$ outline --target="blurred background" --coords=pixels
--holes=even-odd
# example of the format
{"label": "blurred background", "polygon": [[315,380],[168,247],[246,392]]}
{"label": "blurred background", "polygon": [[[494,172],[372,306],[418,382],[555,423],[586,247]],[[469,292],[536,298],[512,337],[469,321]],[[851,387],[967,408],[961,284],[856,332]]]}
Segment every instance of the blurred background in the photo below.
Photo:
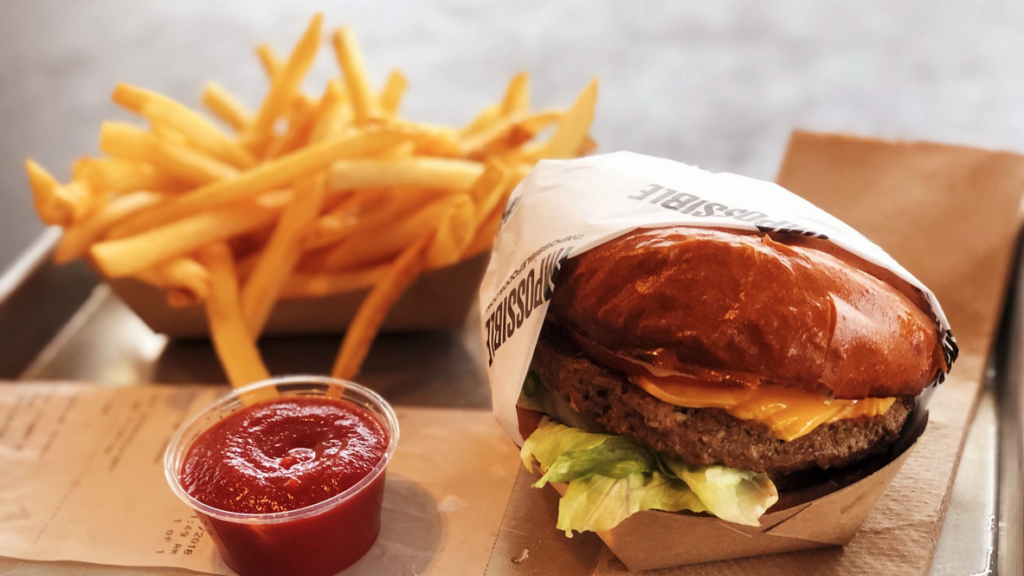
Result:
{"label": "blurred background", "polygon": [[[108,99],[115,82],[124,81],[151,88],[196,106],[205,80],[216,79],[255,108],[267,84],[252,49],[266,40],[285,55],[315,10],[325,11],[328,29],[349,23],[360,38],[372,77],[382,84],[390,68],[400,67],[412,84],[402,108],[409,118],[462,125],[483,106],[500,98],[508,78],[518,70],[530,71],[537,106],[566,106],[593,75],[601,80],[594,134],[602,151],[630,150],[672,158],[709,169],[771,179],[777,170],[790,130],[795,127],[907,139],[927,139],[1024,152],[1024,2],[959,0],[938,4],[921,0],[839,2],[730,0],[711,2],[522,1],[505,3],[452,0],[401,3],[207,0],[165,2],[4,0],[0,4],[0,272],[43,231],[33,212],[22,163],[31,156],[65,180],[76,157],[97,152],[98,129],[103,119],[123,116]],[[323,50],[308,84],[318,87],[338,66]]]}

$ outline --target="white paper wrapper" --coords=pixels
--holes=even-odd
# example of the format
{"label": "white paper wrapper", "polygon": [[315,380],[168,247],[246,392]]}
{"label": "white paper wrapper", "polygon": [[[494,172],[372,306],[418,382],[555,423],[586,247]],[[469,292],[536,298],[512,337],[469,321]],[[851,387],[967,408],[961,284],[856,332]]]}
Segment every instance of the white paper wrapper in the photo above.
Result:
{"label": "white paper wrapper", "polygon": [[954,361],[958,351],[947,320],[934,294],[880,248],[853,229],[807,201],[772,183],[725,173],[712,173],[673,161],[625,152],[572,160],[540,162],[511,196],[480,291],[484,337],[495,417],[518,444],[522,444],[515,407],[544,321],[555,276],[562,261],[637,229],[681,225],[799,234],[826,240],[855,255],[887,269],[922,291],[944,334],[943,346],[948,366]]}

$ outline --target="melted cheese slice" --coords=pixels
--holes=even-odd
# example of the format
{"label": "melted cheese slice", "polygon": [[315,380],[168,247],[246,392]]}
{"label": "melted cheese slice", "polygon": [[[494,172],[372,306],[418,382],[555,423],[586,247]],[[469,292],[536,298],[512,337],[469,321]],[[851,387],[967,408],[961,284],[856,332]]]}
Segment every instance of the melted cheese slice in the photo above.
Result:
{"label": "melted cheese slice", "polygon": [[737,419],[757,421],[769,427],[775,436],[785,441],[790,441],[808,434],[818,426],[844,419],[866,416],[870,417],[884,414],[895,403],[895,398],[871,398],[860,400],[841,400],[829,399],[807,391],[779,386],[766,386],[750,389],[712,387],[663,381],[652,377],[639,375],[631,377],[632,381],[653,396],[665,402],[678,406],[690,408],[721,408]]}

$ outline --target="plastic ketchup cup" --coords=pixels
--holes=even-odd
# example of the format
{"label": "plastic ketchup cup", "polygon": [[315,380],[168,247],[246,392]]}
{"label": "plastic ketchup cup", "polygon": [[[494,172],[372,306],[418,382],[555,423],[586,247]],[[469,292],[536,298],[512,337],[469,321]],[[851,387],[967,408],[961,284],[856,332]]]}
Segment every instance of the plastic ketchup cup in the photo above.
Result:
{"label": "plastic ketchup cup", "polygon": [[[335,574],[359,560],[371,547],[379,533],[386,468],[396,449],[399,433],[397,417],[386,401],[373,391],[354,383],[313,376],[300,376],[268,380],[236,390],[209,406],[178,430],[168,446],[164,460],[166,478],[173,492],[195,511],[206,528],[226,564],[242,576],[279,576],[299,574],[311,576],[326,576]],[[386,435],[386,445],[378,462],[356,483],[327,499],[293,510],[263,513],[243,513],[224,510],[202,502],[188,492],[183,484],[183,468],[193,446],[204,442],[204,434],[224,419],[241,412],[291,399],[298,403],[307,401],[296,397],[322,399],[331,398],[355,405],[378,422]],[[250,407],[253,398],[273,397],[275,388],[277,397],[263,400]]]}

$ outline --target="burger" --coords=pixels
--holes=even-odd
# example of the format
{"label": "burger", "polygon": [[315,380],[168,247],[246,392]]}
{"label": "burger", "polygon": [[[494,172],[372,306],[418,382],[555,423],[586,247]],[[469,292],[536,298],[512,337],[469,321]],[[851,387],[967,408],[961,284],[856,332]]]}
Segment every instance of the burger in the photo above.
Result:
{"label": "burger", "polygon": [[519,401],[523,461],[544,472],[536,487],[551,482],[562,486],[558,526],[571,536],[572,530],[608,530],[633,513],[650,509],[709,513],[731,522],[752,525],[787,491],[796,491],[839,472],[855,471],[890,454],[923,390],[942,379],[953,359],[944,355],[942,332],[921,291],[885,269],[861,259],[824,240],[789,234],[761,234],[735,230],[678,226],[634,231],[564,262],[555,282],[551,302]]}

